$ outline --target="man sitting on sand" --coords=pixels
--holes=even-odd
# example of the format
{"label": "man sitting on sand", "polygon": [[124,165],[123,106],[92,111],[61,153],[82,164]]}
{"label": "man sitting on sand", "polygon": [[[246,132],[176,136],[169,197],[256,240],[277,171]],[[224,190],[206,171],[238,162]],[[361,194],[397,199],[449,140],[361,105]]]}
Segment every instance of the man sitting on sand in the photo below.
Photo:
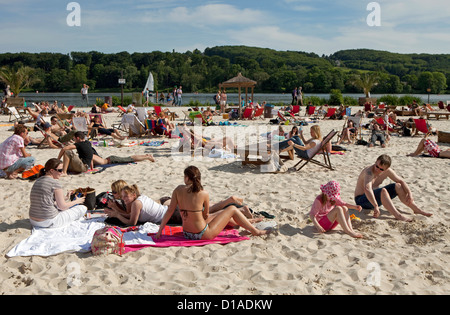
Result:
{"label": "man sitting on sand", "polygon": [[[75,144],[69,145],[61,149],[57,159],[63,158],[63,171],[62,176],[67,175],[68,170],[75,173],[82,173],[94,168],[94,165],[119,164],[138,162],[148,160],[152,162],[156,162],[151,154],[137,155],[126,157],[111,156],[105,159],[101,158],[94,149],[89,141],[85,139],[85,134],[79,130],[74,136],[74,140]],[[78,154],[77,156],[73,151],[75,148]]]}
{"label": "man sitting on sand", "polygon": [[[413,220],[402,215],[393,204],[392,199],[398,196],[401,202],[412,209],[415,214],[421,214],[425,216],[431,216],[432,214],[422,211],[415,203],[410,190],[405,181],[401,178],[390,168],[391,164],[391,158],[387,155],[383,154],[377,159],[375,164],[367,167],[360,173],[355,190],[355,198],[356,204],[360,206],[364,209],[374,209],[374,217],[376,218],[380,216],[379,206],[382,205],[398,220],[409,222]],[[379,187],[386,178],[390,178],[395,183],[379,188]]]}
{"label": "man sitting on sand", "polygon": [[20,124],[15,127],[14,134],[8,138],[2,143],[0,145],[0,171],[3,170],[6,175],[6,179],[12,179],[17,178],[18,174],[30,168],[35,164],[35,158],[30,154],[26,152],[25,147],[30,141],[28,137],[28,130],[26,126],[22,124]]}

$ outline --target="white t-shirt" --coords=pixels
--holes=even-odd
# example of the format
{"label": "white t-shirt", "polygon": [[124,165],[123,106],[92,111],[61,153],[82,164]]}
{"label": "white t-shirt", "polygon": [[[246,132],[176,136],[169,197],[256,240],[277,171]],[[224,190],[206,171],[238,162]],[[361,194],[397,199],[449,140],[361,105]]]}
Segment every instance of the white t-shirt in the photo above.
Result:
{"label": "white t-shirt", "polygon": [[315,140],[312,140],[316,145],[312,148],[306,151],[309,158],[310,158],[316,154],[320,148],[321,142],[321,141],[317,139],[313,139]]}
{"label": "white t-shirt", "polygon": [[136,199],[142,202],[143,206],[139,216],[139,222],[151,222],[157,224],[161,223],[164,216],[168,209],[168,207],[160,204],[154,201],[150,198],[144,195],[141,195]]}

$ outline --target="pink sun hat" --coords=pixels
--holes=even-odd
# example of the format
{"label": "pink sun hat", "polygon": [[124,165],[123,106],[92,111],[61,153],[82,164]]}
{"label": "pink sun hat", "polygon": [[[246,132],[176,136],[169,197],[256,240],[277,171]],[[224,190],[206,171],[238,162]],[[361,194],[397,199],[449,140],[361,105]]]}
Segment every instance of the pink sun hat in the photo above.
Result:
{"label": "pink sun hat", "polygon": [[337,204],[344,204],[344,203],[340,197],[340,186],[339,182],[333,180],[324,185],[320,186],[321,191],[329,198],[327,199],[337,202]]}

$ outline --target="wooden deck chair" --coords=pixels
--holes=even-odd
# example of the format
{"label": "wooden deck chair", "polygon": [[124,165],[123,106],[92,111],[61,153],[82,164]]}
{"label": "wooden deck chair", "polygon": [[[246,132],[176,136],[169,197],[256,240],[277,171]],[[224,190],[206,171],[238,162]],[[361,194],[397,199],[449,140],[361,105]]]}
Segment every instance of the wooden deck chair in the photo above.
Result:
{"label": "wooden deck chair", "polygon": [[365,103],[364,106],[364,111],[366,115],[367,115],[367,114],[372,112],[372,105],[369,103]]}
{"label": "wooden deck chair", "polygon": [[87,121],[85,117],[73,117],[72,122],[73,127],[78,131],[81,131],[86,133],[89,131]]}
{"label": "wooden deck chair", "polygon": [[154,110],[157,116],[158,115],[160,114],[162,110],[161,106],[154,106]]}
{"label": "wooden deck chair", "polygon": [[118,117],[122,117],[123,115],[127,113],[127,111],[120,105],[118,105],[118,113],[119,113]]}
{"label": "wooden deck chair", "polygon": [[375,121],[380,125],[382,129],[387,131],[391,133],[397,133],[399,132],[392,128],[387,125],[382,117],[374,117]]}
{"label": "wooden deck chair", "polygon": [[293,115],[295,115],[299,113],[300,111],[300,105],[293,105],[293,108],[291,112],[289,112]]}
{"label": "wooden deck chair", "polygon": [[328,107],[327,113],[324,115],[323,119],[329,118],[328,119],[334,115],[335,115],[336,112],[336,108],[330,107],[329,109]]}
{"label": "wooden deck chair", "polygon": [[[39,124],[35,124],[35,128],[39,130],[42,134],[44,137],[44,139],[38,144],[38,148],[42,148],[45,143],[47,138],[52,136],[46,132],[43,128],[43,126]],[[58,140],[57,140],[53,138],[52,139],[53,144],[58,145],[62,148],[64,147],[64,144]]]}
{"label": "wooden deck chair", "polygon": [[426,137],[431,134],[431,132],[425,119],[419,118],[421,119],[413,119],[415,124],[415,129],[416,131],[414,135],[412,136],[418,135],[420,131],[421,132],[423,133],[425,137]]}
{"label": "wooden deck chair", "polygon": [[7,107],[8,110],[10,115],[9,120],[9,122],[16,122],[20,121],[29,122],[34,121],[34,118],[33,120],[27,117],[26,117],[22,114],[20,114],[16,107]]}
{"label": "wooden deck chair", "polygon": [[147,134],[147,130],[144,124],[139,120],[137,116],[131,113],[127,113],[129,114],[124,114],[122,119],[122,123],[129,133],[129,137],[141,137]]}
{"label": "wooden deck chair", "polygon": [[308,106],[308,110],[307,115],[310,116],[311,116],[315,114],[315,111],[316,107],[314,106],[310,106],[309,108]]}
{"label": "wooden deck chair", "polygon": [[[331,163],[330,156],[324,149],[326,146],[337,133],[334,129],[323,139],[323,140],[320,145],[318,150],[313,156],[308,159],[304,159],[299,157],[297,157],[301,159],[293,168],[297,171],[299,171],[306,166],[310,162],[314,164],[318,165],[331,170],[335,170],[334,169]],[[325,162],[321,162],[315,159],[314,159],[317,154],[322,154]]]}
{"label": "wooden deck chair", "polygon": [[263,112],[264,114],[264,107],[260,107],[262,108],[256,109],[254,116],[254,118],[260,117],[258,118],[263,119],[264,119]]}
{"label": "wooden deck chair", "polygon": [[280,118],[280,123],[284,124],[284,123],[288,122],[288,119],[283,115],[281,111],[277,111],[279,112],[277,113],[279,120]]}
{"label": "wooden deck chair", "polygon": [[252,119],[253,109],[251,108],[246,108],[244,111],[243,115],[243,119],[253,120]]}

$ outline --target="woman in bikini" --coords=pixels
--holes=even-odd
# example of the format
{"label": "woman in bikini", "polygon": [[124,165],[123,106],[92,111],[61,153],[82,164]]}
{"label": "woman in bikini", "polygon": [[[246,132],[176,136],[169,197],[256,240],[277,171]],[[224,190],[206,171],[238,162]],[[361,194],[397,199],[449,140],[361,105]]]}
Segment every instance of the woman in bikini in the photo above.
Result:
{"label": "woman in bikini", "polygon": [[166,224],[174,212],[177,206],[179,207],[183,223],[184,238],[192,240],[210,240],[215,238],[228,224],[231,218],[240,226],[251,232],[255,236],[263,235],[270,232],[266,230],[259,230],[253,226],[243,213],[234,206],[230,206],[226,208],[212,219],[208,222],[209,214],[209,194],[203,188],[201,182],[201,174],[197,167],[190,166],[184,170],[184,179],[185,185],[180,185],[174,190],[169,208],[163,218],[158,232],[155,237],[159,239]]}

